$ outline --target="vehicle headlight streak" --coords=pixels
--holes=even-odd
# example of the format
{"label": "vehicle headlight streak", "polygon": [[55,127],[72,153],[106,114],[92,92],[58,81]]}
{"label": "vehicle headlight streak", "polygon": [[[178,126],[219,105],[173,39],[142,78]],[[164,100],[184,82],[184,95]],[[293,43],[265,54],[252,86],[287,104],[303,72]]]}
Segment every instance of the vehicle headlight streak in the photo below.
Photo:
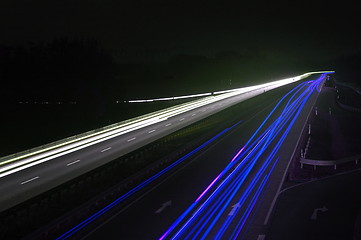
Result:
{"label": "vehicle headlight streak", "polygon": [[[240,233],[251,212],[254,207],[272,172],[278,161],[276,155],[281,146],[299,115],[312,93],[319,90],[318,86],[323,82],[326,74],[322,74],[317,80],[306,82],[300,84],[283,97],[261,125],[247,142],[230,162],[228,166],[220,173],[195,201],[170,227],[159,239],[204,239],[211,236],[215,239],[221,239],[229,228],[231,224],[237,226],[227,238],[236,239]],[[241,193],[239,191],[262,154],[265,154],[266,159],[251,181]],[[284,108],[279,117],[254,140],[255,136],[264,126],[274,112],[281,104],[285,104]],[[236,208],[231,215],[225,216],[226,210],[229,209],[231,202],[237,202],[240,207]],[[290,96],[289,100],[285,103],[283,103],[286,97]],[[240,199],[235,197],[241,194]],[[242,214],[238,213],[242,210]]]}
{"label": "vehicle headlight streak", "polygon": [[134,103],[143,103],[147,102],[164,101],[183,99],[206,96],[215,95],[226,93],[228,93],[241,90],[246,90],[248,91],[256,88],[260,88],[278,85],[279,86],[281,86],[287,83],[300,80],[305,78],[308,77],[313,74],[327,73],[331,73],[334,71],[319,71],[315,72],[310,72],[297,76],[268,83],[262,84],[255,86],[226,90],[211,92],[195,94],[179,96],[165,97],[161,98],[147,99],[143,99],[129,100],[125,102]]}
{"label": "vehicle headlight streak", "polygon": [[[175,97],[172,99],[180,99],[192,97],[209,96],[207,97],[190,102],[182,104],[162,110],[134,119],[129,120],[116,126],[112,126],[103,130],[84,136],[61,143],[39,150],[19,156],[10,159],[4,160],[0,162],[0,178],[36,165],[56,158],[79,150],[104,141],[159,122],[167,120],[169,118],[197,108],[219,101],[242,94],[246,94],[255,91],[267,91],[302,79],[316,73],[324,73],[322,72],[312,72],[291,78],[276,81],[249,87],[240,88],[217,92],[192,95]],[[171,98],[164,98],[168,100]]]}
{"label": "vehicle headlight streak", "polygon": [[136,121],[99,132],[95,134],[79,139],[73,141],[67,144],[62,144],[54,149],[52,148],[45,152],[40,153],[36,155],[27,157],[24,159],[14,159],[3,162],[0,163],[0,178],[30,167],[76,151],[104,141],[127,133],[168,119],[169,118],[188,111],[222,100],[241,94],[249,92],[249,89],[240,89],[239,91],[235,91],[217,96],[209,97],[188,103],[179,105],[157,112],[152,116],[147,117],[140,121]]}
{"label": "vehicle headlight streak", "polygon": [[[124,134],[155,123],[163,121],[169,118],[193,109],[231,97],[264,87],[264,85],[260,86],[253,86],[252,89],[248,88],[236,89],[236,90],[215,96],[208,97],[191,102],[183,104],[150,114],[143,118],[136,120],[102,131],[65,143],[50,147],[31,154],[32,155],[27,154],[4,161],[0,163],[0,177],[3,177],[13,173],[35,165],[78,150],[117,136]],[[275,82],[270,82],[267,86],[275,85]],[[281,80],[283,84],[284,80]]]}

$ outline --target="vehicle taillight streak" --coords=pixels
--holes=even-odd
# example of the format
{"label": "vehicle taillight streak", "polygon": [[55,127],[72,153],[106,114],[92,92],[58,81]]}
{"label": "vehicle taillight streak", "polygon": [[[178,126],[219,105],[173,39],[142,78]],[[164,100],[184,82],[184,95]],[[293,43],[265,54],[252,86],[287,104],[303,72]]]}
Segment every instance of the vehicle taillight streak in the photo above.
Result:
{"label": "vehicle taillight streak", "polygon": [[[323,74],[316,80],[301,83],[289,92],[281,99],[248,141],[238,152],[232,159],[225,169],[218,175],[196,200],[169,228],[159,239],[205,239],[210,236],[213,239],[237,239],[241,233],[244,226],[256,205],[258,199],[266,188],[269,178],[278,162],[280,158],[277,154],[291,129],[309,98],[315,91],[319,91],[318,87],[324,80],[326,74]],[[271,123],[272,117],[276,119]],[[281,112],[276,116],[276,111]]]}

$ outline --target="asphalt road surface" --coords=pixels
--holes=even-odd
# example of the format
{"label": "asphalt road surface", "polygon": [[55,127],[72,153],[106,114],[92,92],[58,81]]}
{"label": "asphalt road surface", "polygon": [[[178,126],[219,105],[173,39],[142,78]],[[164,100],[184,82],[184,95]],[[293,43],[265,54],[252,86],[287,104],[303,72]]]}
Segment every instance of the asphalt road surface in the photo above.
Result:
{"label": "asphalt road surface", "polygon": [[317,98],[324,75],[316,80],[293,84],[294,90],[280,100],[269,104],[265,107],[245,116],[241,113],[237,113],[241,122],[207,149],[171,174],[155,183],[128,205],[124,206],[111,217],[97,225],[88,225],[74,236],[77,240],[81,236],[85,239],[195,239],[261,239],[265,237],[269,219],[288,166],[301,132]]}
{"label": "asphalt road surface", "polygon": [[109,162],[134,150],[171,133],[220,111],[255,95],[263,93],[263,90],[242,94],[212,103],[178,115],[168,119],[110,139],[53,159],[9,175],[0,177],[0,211],[3,211],[22,202],[40,194],[61,184]]}
{"label": "asphalt road surface", "polygon": [[360,231],[360,222],[357,223],[357,218],[361,211],[361,192],[360,188],[361,176],[361,170],[357,169],[349,172],[302,184],[286,189],[280,194],[279,201],[275,209],[275,213],[270,225],[267,240],[276,240],[283,239],[302,240],[306,239],[311,240],[353,240],[361,238],[354,238]]}

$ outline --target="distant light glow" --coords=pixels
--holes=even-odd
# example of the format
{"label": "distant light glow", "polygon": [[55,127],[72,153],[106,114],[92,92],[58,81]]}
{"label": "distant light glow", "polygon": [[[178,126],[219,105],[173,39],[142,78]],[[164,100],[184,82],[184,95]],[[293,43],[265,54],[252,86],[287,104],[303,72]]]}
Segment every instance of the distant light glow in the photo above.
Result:
{"label": "distant light glow", "polygon": [[324,73],[334,73],[334,71],[317,71],[315,72],[311,72],[307,73],[297,76],[272,82],[255,86],[239,88],[227,90],[218,91],[205,93],[196,94],[180,96],[150,99],[146,99],[130,100],[127,102],[132,103],[140,103],[158,101],[165,101],[181,99],[191,98],[204,96],[215,95],[237,91],[243,91],[245,92],[253,90],[256,88],[263,87],[267,87],[276,84],[281,84],[288,83],[300,80],[310,76],[310,75]]}

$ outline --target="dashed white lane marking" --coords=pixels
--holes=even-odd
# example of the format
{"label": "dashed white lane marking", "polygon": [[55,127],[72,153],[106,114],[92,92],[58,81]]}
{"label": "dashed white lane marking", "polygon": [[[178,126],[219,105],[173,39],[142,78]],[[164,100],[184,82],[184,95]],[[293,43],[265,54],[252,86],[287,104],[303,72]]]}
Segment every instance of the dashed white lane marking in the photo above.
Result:
{"label": "dashed white lane marking", "polygon": [[207,110],[203,109],[202,112],[205,112]]}
{"label": "dashed white lane marking", "polygon": [[182,121],[186,118],[182,118],[178,121]]}
{"label": "dashed white lane marking", "polygon": [[169,126],[173,124],[169,123],[164,126]]}
{"label": "dashed white lane marking", "polygon": [[193,114],[190,116],[195,116],[197,114]]}
{"label": "dashed white lane marking", "polygon": [[257,240],[264,240],[265,239],[265,235],[263,233],[262,235],[258,235],[258,236]]}
{"label": "dashed white lane marking", "polygon": [[67,164],[66,166],[69,166],[77,163],[81,161],[79,160],[80,159],[76,160]]}
{"label": "dashed white lane marking", "polygon": [[156,131],[157,130],[152,129],[154,130],[152,130],[147,133],[152,133]]}
{"label": "dashed white lane marking", "polygon": [[100,151],[103,152],[107,151],[111,149],[111,147],[107,147],[109,148],[106,148]]}
{"label": "dashed white lane marking", "polygon": [[37,177],[34,177],[30,179],[20,183],[22,184],[22,185],[30,182],[35,180],[39,178],[39,176],[35,176]]}
{"label": "dashed white lane marking", "polygon": [[134,137],[132,138],[127,140],[128,142],[132,141],[136,139],[136,137]]}

